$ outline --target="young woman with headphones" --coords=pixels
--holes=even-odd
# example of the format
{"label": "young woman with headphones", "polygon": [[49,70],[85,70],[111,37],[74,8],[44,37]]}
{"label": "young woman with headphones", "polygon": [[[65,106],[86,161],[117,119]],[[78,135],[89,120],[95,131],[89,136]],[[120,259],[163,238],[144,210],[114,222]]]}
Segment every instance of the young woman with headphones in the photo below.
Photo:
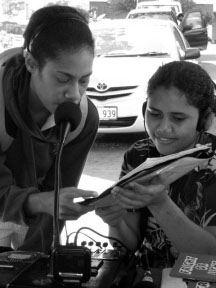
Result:
{"label": "young woman with headphones", "polygon": [[[135,251],[139,249],[150,257],[143,257],[145,264],[152,267],[163,267],[172,266],[179,252],[185,252],[211,254],[216,254],[216,189],[215,160],[213,159],[204,167],[195,169],[166,187],[160,182],[150,182],[144,185],[132,182],[124,187],[115,187],[112,191],[115,205],[105,208],[97,209],[96,213],[109,225],[109,235],[119,239],[131,249]],[[207,72],[198,65],[190,62],[180,61],[174,61],[158,68],[148,83],[147,93],[148,97],[143,107],[143,116],[148,137],[133,144],[125,154],[120,177],[126,174],[150,157],[158,157],[175,153],[192,148],[199,144],[211,144],[214,152],[216,148],[216,136],[208,132],[214,120],[214,85]],[[135,213],[128,212],[128,209],[136,211]]]}

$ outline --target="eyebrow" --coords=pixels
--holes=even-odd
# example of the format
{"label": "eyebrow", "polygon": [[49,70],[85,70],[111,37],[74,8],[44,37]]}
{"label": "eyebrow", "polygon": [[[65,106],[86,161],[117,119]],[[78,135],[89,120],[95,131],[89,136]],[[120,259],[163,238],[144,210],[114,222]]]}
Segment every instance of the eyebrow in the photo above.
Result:
{"label": "eyebrow", "polygon": [[[57,71],[57,73],[63,74],[71,78],[72,77],[74,77],[74,75],[72,75],[69,73],[61,71]],[[91,76],[93,72],[91,70],[91,72],[87,74],[82,76],[81,78],[83,78]]]}
{"label": "eyebrow", "polygon": [[[187,114],[183,112],[171,112],[169,113],[177,116],[187,116]],[[156,111],[157,112],[161,112],[161,110],[151,107],[149,107],[150,109]]]}

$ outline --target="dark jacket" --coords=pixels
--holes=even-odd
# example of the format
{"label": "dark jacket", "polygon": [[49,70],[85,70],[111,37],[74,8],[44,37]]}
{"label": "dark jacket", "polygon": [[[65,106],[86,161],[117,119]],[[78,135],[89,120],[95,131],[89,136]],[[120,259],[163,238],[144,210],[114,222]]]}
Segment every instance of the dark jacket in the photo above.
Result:
{"label": "dark jacket", "polygon": [[[216,226],[216,196],[215,192],[216,182],[216,136],[206,132],[200,134],[198,144],[211,144],[214,156],[206,163],[201,166],[203,167],[197,167],[175,181],[167,187],[169,195],[172,200],[191,221],[202,227],[211,226]],[[144,207],[140,212],[140,231],[143,238],[142,240],[140,252],[141,258],[144,266],[147,265],[156,268],[163,268],[172,266],[179,252],[177,251],[151,213],[148,208]],[[149,158],[160,157],[160,154],[151,139],[142,139],[133,144],[126,152],[124,156],[120,178],[124,176]]]}
{"label": "dark jacket", "polygon": [[[21,55],[17,55],[6,62],[2,79],[3,100],[1,96],[0,118],[1,123],[0,134],[0,209],[1,221],[9,221],[17,224],[30,226],[29,227],[25,240],[19,250],[27,250],[49,252],[52,243],[53,225],[53,217],[46,213],[30,218],[24,213],[24,204],[29,194],[54,190],[54,175],[55,161],[57,149],[57,130],[56,126],[51,127],[43,131],[38,128],[31,118],[27,111],[29,82],[31,75],[27,70]],[[67,141],[62,153],[61,164],[61,187],[77,186],[82,173],[87,156],[95,139],[99,122],[97,109],[89,99],[84,94],[82,102],[82,118],[80,126],[67,137]],[[7,144],[4,143],[6,138],[8,138]],[[61,221],[61,229],[64,222]],[[3,125],[5,120],[5,131]],[[6,109],[3,108],[4,102]]]}

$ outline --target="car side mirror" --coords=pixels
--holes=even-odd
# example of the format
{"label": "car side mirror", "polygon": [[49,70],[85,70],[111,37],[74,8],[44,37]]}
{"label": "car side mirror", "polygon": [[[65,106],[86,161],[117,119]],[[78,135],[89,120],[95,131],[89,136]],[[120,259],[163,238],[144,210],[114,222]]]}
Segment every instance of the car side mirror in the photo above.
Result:
{"label": "car side mirror", "polygon": [[191,30],[193,28],[193,24],[190,24],[183,26],[183,32]]}
{"label": "car side mirror", "polygon": [[200,57],[201,56],[200,51],[200,49],[198,48],[187,48],[185,52],[185,55],[184,60],[189,59],[196,59]]}

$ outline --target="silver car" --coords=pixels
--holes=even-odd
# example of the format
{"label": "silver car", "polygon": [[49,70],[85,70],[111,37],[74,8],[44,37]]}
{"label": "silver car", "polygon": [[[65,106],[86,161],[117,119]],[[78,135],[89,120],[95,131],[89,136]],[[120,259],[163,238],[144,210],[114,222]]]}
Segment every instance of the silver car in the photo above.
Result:
{"label": "silver car", "polygon": [[93,73],[87,91],[87,95],[93,102],[97,108],[100,116],[99,133],[136,133],[144,130],[142,111],[142,105],[146,98],[146,89],[148,80],[159,66],[174,60],[180,60],[196,59],[200,57],[200,50],[197,48],[191,48],[176,24],[173,21],[167,20],[123,19],[125,20],[106,20],[99,22],[92,23],[90,27],[95,38],[96,51],[96,55],[93,68]]}

